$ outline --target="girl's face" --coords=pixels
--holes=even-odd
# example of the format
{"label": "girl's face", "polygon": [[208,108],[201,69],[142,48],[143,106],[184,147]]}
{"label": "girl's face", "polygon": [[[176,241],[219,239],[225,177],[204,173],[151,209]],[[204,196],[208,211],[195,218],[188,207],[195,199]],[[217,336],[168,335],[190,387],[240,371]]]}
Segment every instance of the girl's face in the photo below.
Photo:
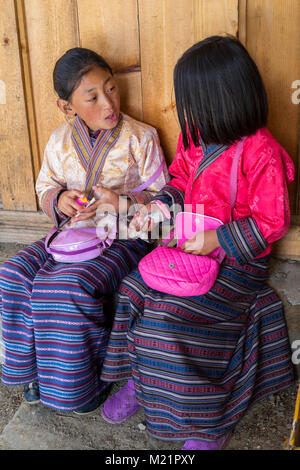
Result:
{"label": "girl's face", "polygon": [[112,76],[109,71],[99,67],[95,67],[82,77],[80,84],[74,91],[68,104],[68,114],[74,115],[75,113],[86,123],[88,127],[94,131],[100,129],[111,129],[116,126],[119,118],[120,110],[120,95],[116,84]]}

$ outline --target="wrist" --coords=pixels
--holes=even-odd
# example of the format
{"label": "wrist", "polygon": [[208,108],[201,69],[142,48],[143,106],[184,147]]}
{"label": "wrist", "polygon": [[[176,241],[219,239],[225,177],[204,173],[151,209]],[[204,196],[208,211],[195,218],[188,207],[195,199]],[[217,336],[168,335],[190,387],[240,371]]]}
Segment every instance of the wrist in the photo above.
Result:
{"label": "wrist", "polygon": [[154,200],[156,201],[151,202],[150,205],[154,205],[155,204],[160,210],[164,216],[166,218],[170,220],[171,219],[171,215],[170,212],[167,207],[163,202],[159,200]]}
{"label": "wrist", "polygon": [[61,207],[61,201],[60,199],[62,195],[66,190],[64,189],[60,191],[57,195],[56,201],[55,208],[57,212],[63,214],[61,215],[65,215],[62,210]]}

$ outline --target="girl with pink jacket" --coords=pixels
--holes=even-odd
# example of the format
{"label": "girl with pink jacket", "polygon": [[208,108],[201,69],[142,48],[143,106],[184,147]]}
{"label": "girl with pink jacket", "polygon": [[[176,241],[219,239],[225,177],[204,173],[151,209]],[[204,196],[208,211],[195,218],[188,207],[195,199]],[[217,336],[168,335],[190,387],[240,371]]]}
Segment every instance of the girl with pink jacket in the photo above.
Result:
{"label": "girl with pink jacket", "polygon": [[[132,221],[132,226],[138,228],[157,199],[165,215],[175,202],[184,209],[185,205],[203,205],[205,215],[220,219],[223,223],[218,229],[204,232],[204,242],[196,235],[182,246],[185,252],[199,256],[207,254],[221,246],[226,253],[215,284],[206,294],[186,297],[168,294],[147,287],[137,269],[122,281],[116,315],[102,371],[102,379],[108,381],[129,379],[125,386],[105,402],[102,412],[103,419],[112,423],[122,423],[142,406],[149,434],[159,439],[185,441],[184,450],[223,449],[237,423],[251,405],[261,398],[290,386],[294,380],[288,336],[281,300],[268,284],[268,265],[272,244],[287,232],[290,222],[289,201],[287,187],[294,177],[293,163],[285,151],[266,128],[268,111],[266,92],[258,69],[246,50],[236,38],[214,36],[198,43],[185,52],[178,61],[173,74],[177,109],[181,129],[176,155],[169,169],[172,179]],[[238,164],[236,202],[231,215],[229,196],[230,171],[237,144],[246,136]]]}

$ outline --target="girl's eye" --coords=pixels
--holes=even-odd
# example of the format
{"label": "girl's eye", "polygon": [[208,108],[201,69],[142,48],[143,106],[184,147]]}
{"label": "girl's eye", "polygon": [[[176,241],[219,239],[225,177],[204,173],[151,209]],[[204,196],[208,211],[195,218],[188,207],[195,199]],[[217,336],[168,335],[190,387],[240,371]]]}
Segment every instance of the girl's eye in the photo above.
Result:
{"label": "girl's eye", "polygon": [[111,86],[113,87],[108,88],[107,92],[109,93],[113,92],[116,87],[115,86]]}
{"label": "girl's eye", "polygon": [[88,102],[91,102],[96,100],[96,97],[94,97],[90,99],[89,98]]}

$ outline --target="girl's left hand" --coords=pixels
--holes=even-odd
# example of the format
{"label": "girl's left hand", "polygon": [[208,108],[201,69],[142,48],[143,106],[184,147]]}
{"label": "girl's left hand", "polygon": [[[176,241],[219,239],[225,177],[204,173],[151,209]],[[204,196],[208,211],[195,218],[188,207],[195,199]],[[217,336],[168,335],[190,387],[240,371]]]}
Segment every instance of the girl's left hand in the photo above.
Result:
{"label": "girl's left hand", "polygon": [[220,243],[219,243],[216,230],[209,230],[197,233],[194,237],[186,241],[181,245],[181,249],[185,252],[190,254],[199,255],[207,255],[212,252],[217,248],[220,247]]}
{"label": "girl's left hand", "polygon": [[119,211],[119,196],[117,193],[110,189],[104,187],[99,184],[97,186],[93,186],[94,194],[94,196],[97,200],[97,202],[100,201],[100,204],[104,204],[107,206],[112,205],[111,212],[114,213],[118,213]]}
{"label": "girl's left hand", "polygon": [[[96,200],[92,205],[86,208],[82,208],[77,212],[81,215],[74,216],[71,221],[72,223],[89,219],[95,217],[98,209],[100,205],[105,205],[105,211],[117,214],[119,209],[119,195],[113,191],[109,189],[103,187],[97,186],[93,186],[94,191],[94,196]],[[111,205],[111,210],[109,209]]]}

